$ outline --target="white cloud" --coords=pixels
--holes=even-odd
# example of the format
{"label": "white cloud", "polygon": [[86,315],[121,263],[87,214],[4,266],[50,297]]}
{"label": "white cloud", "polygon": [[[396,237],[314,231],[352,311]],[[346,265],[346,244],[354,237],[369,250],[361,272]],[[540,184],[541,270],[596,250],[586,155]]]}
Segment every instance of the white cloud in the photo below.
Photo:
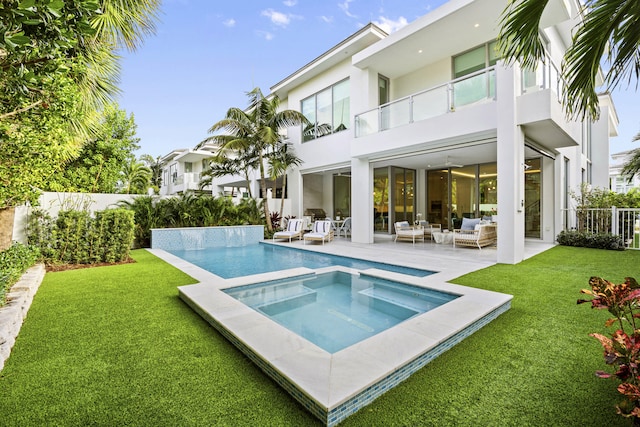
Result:
{"label": "white cloud", "polygon": [[320,20],[325,23],[333,23],[334,19],[332,18],[334,17],[326,16],[323,15],[319,17]]}
{"label": "white cloud", "polygon": [[343,3],[339,3],[338,6],[347,16],[353,18],[357,18],[357,16],[351,13],[349,9],[349,4],[353,2],[355,0],[345,0]]}
{"label": "white cloud", "polygon": [[290,23],[291,19],[290,15],[285,14],[276,11],[272,9],[268,9],[260,13],[264,16],[268,17],[272,22],[274,24],[278,26],[285,27]]}
{"label": "white cloud", "polygon": [[223,23],[223,25],[230,28],[235,26],[236,22],[235,19],[231,18],[226,20]]}
{"label": "white cloud", "polygon": [[283,1],[283,3],[285,6],[292,7],[296,5],[297,4],[297,0],[287,0]]}
{"label": "white cloud", "polygon": [[378,26],[386,32],[390,34],[394,32],[407,25],[408,21],[404,17],[400,17],[395,21],[390,19],[383,16],[379,16],[379,21],[373,21],[374,24]]}
{"label": "white cloud", "polygon": [[257,32],[256,30],[256,34],[261,37],[268,41],[272,40],[275,36],[271,33],[266,31],[262,31],[258,30]]}

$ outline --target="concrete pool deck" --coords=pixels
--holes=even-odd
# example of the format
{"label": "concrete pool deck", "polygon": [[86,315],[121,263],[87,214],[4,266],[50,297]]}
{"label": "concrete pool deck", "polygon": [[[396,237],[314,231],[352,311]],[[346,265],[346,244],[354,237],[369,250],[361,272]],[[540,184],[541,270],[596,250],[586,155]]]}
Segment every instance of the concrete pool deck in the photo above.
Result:
{"label": "concrete pool deck", "polygon": [[[437,271],[439,273],[424,277],[417,277],[375,269],[362,270],[373,276],[462,295],[453,301],[426,313],[414,317],[374,336],[333,354],[327,352],[224,293],[221,289],[312,273],[336,270],[350,272],[356,271],[345,267],[329,267],[315,270],[298,268],[231,279],[223,279],[162,250],[149,251],[190,275],[201,283],[179,287],[180,297],[327,426],[335,425],[401,382],[430,361],[509,309],[512,296],[453,284],[446,282],[463,274],[495,264],[495,248],[477,249],[448,247],[427,242],[423,244],[395,243],[384,238],[372,245],[352,244],[349,239],[337,239],[325,245],[304,245],[300,242],[274,244],[340,255]],[[529,256],[544,250],[553,245],[535,244],[529,246]]]}

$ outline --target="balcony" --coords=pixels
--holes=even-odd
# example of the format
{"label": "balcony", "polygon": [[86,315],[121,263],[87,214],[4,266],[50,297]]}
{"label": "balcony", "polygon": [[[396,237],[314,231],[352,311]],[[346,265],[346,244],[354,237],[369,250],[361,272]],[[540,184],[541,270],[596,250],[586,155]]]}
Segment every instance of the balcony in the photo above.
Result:
{"label": "balcony", "polygon": [[530,93],[546,89],[550,89],[556,94],[558,102],[561,102],[561,96],[564,83],[560,75],[559,69],[551,59],[547,56],[544,61],[540,61],[534,70],[521,69],[522,87],[522,94]]}
{"label": "balcony", "polygon": [[495,66],[480,71],[446,83],[408,96],[391,102],[355,116],[355,138],[361,137],[452,112],[459,108],[474,104],[492,101],[496,99],[496,79]]}
{"label": "balcony", "polygon": [[559,69],[548,56],[533,69],[521,69],[521,93],[517,100],[516,106],[517,112],[517,124],[523,127],[528,137],[545,145],[550,148],[556,149],[578,145],[582,139],[582,123],[574,119],[567,119],[566,113],[562,106],[562,100],[564,85]]}

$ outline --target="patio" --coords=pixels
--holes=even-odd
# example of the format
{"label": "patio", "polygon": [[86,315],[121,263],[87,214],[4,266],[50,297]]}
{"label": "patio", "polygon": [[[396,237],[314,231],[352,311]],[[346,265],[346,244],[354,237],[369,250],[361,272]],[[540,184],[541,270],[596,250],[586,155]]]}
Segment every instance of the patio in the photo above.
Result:
{"label": "patio", "polygon": [[[497,251],[495,246],[486,247],[482,249],[463,247],[455,247],[451,244],[438,244],[429,240],[414,245],[406,242],[394,242],[392,235],[375,235],[374,244],[366,244],[354,243],[348,238],[336,238],[326,245],[303,245],[303,241],[283,242],[276,242],[272,244],[287,246],[342,256],[355,257],[372,261],[395,264],[410,267],[431,270],[440,273],[424,278],[425,283],[444,282],[468,273],[488,267],[497,263]],[[537,240],[525,240],[525,260],[553,247],[555,245]]]}

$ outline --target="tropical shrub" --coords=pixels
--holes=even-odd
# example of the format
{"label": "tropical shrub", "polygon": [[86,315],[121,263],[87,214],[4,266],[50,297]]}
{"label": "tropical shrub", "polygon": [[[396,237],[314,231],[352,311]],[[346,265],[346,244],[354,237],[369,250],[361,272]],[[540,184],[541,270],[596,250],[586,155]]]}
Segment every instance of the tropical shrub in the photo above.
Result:
{"label": "tropical shrub", "polygon": [[612,250],[624,250],[625,246],[621,236],[608,233],[593,233],[585,231],[569,230],[564,230],[558,235],[556,240],[560,245],[592,248]]}
{"label": "tropical shrub", "polygon": [[186,193],[179,196],[164,198],[149,196],[138,197],[131,201],[123,201],[119,205],[134,212],[135,228],[135,247],[150,247],[151,241],[151,229],[156,228],[249,225],[264,224],[260,204],[253,199],[243,199],[237,206],[230,197],[215,197],[211,195],[199,195],[192,193]]}
{"label": "tropical shrub", "polygon": [[5,250],[0,252],[0,307],[6,303],[6,295],[13,284],[15,284],[24,272],[36,262],[39,256],[39,252],[36,248],[15,242],[12,246]]}
{"label": "tropical shrub", "polygon": [[640,286],[634,278],[628,277],[620,284],[615,284],[599,277],[591,277],[589,281],[591,289],[582,289],[581,293],[591,296],[591,300],[579,299],[578,304],[590,302],[593,309],[607,309],[614,317],[605,322],[605,327],[615,327],[610,337],[597,333],[589,334],[600,342],[603,348],[605,363],[613,367],[615,372],[596,371],[596,375],[601,378],[612,378],[622,381],[616,389],[626,398],[616,406],[618,413],[624,417],[633,418],[636,424],[640,419],[640,329],[640,325],[636,325],[636,319],[640,317]]}
{"label": "tropical shrub", "polygon": [[272,212],[270,213],[271,221],[274,231],[280,229],[280,224],[282,219],[279,212]]}
{"label": "tropical shrub", "polygon": [[87,211],[61,211],[55,221],[41,211],[37,211],[30,217],[28,232],[28,240],[30,244],[38,248],[45,262],[49,264],[88,264],[105,262],[110,263],[123,261],[129,258],[129,252],[134,240],[134,213],[126,209],[119,208],[95,212],[95,217],[91,217]]}

